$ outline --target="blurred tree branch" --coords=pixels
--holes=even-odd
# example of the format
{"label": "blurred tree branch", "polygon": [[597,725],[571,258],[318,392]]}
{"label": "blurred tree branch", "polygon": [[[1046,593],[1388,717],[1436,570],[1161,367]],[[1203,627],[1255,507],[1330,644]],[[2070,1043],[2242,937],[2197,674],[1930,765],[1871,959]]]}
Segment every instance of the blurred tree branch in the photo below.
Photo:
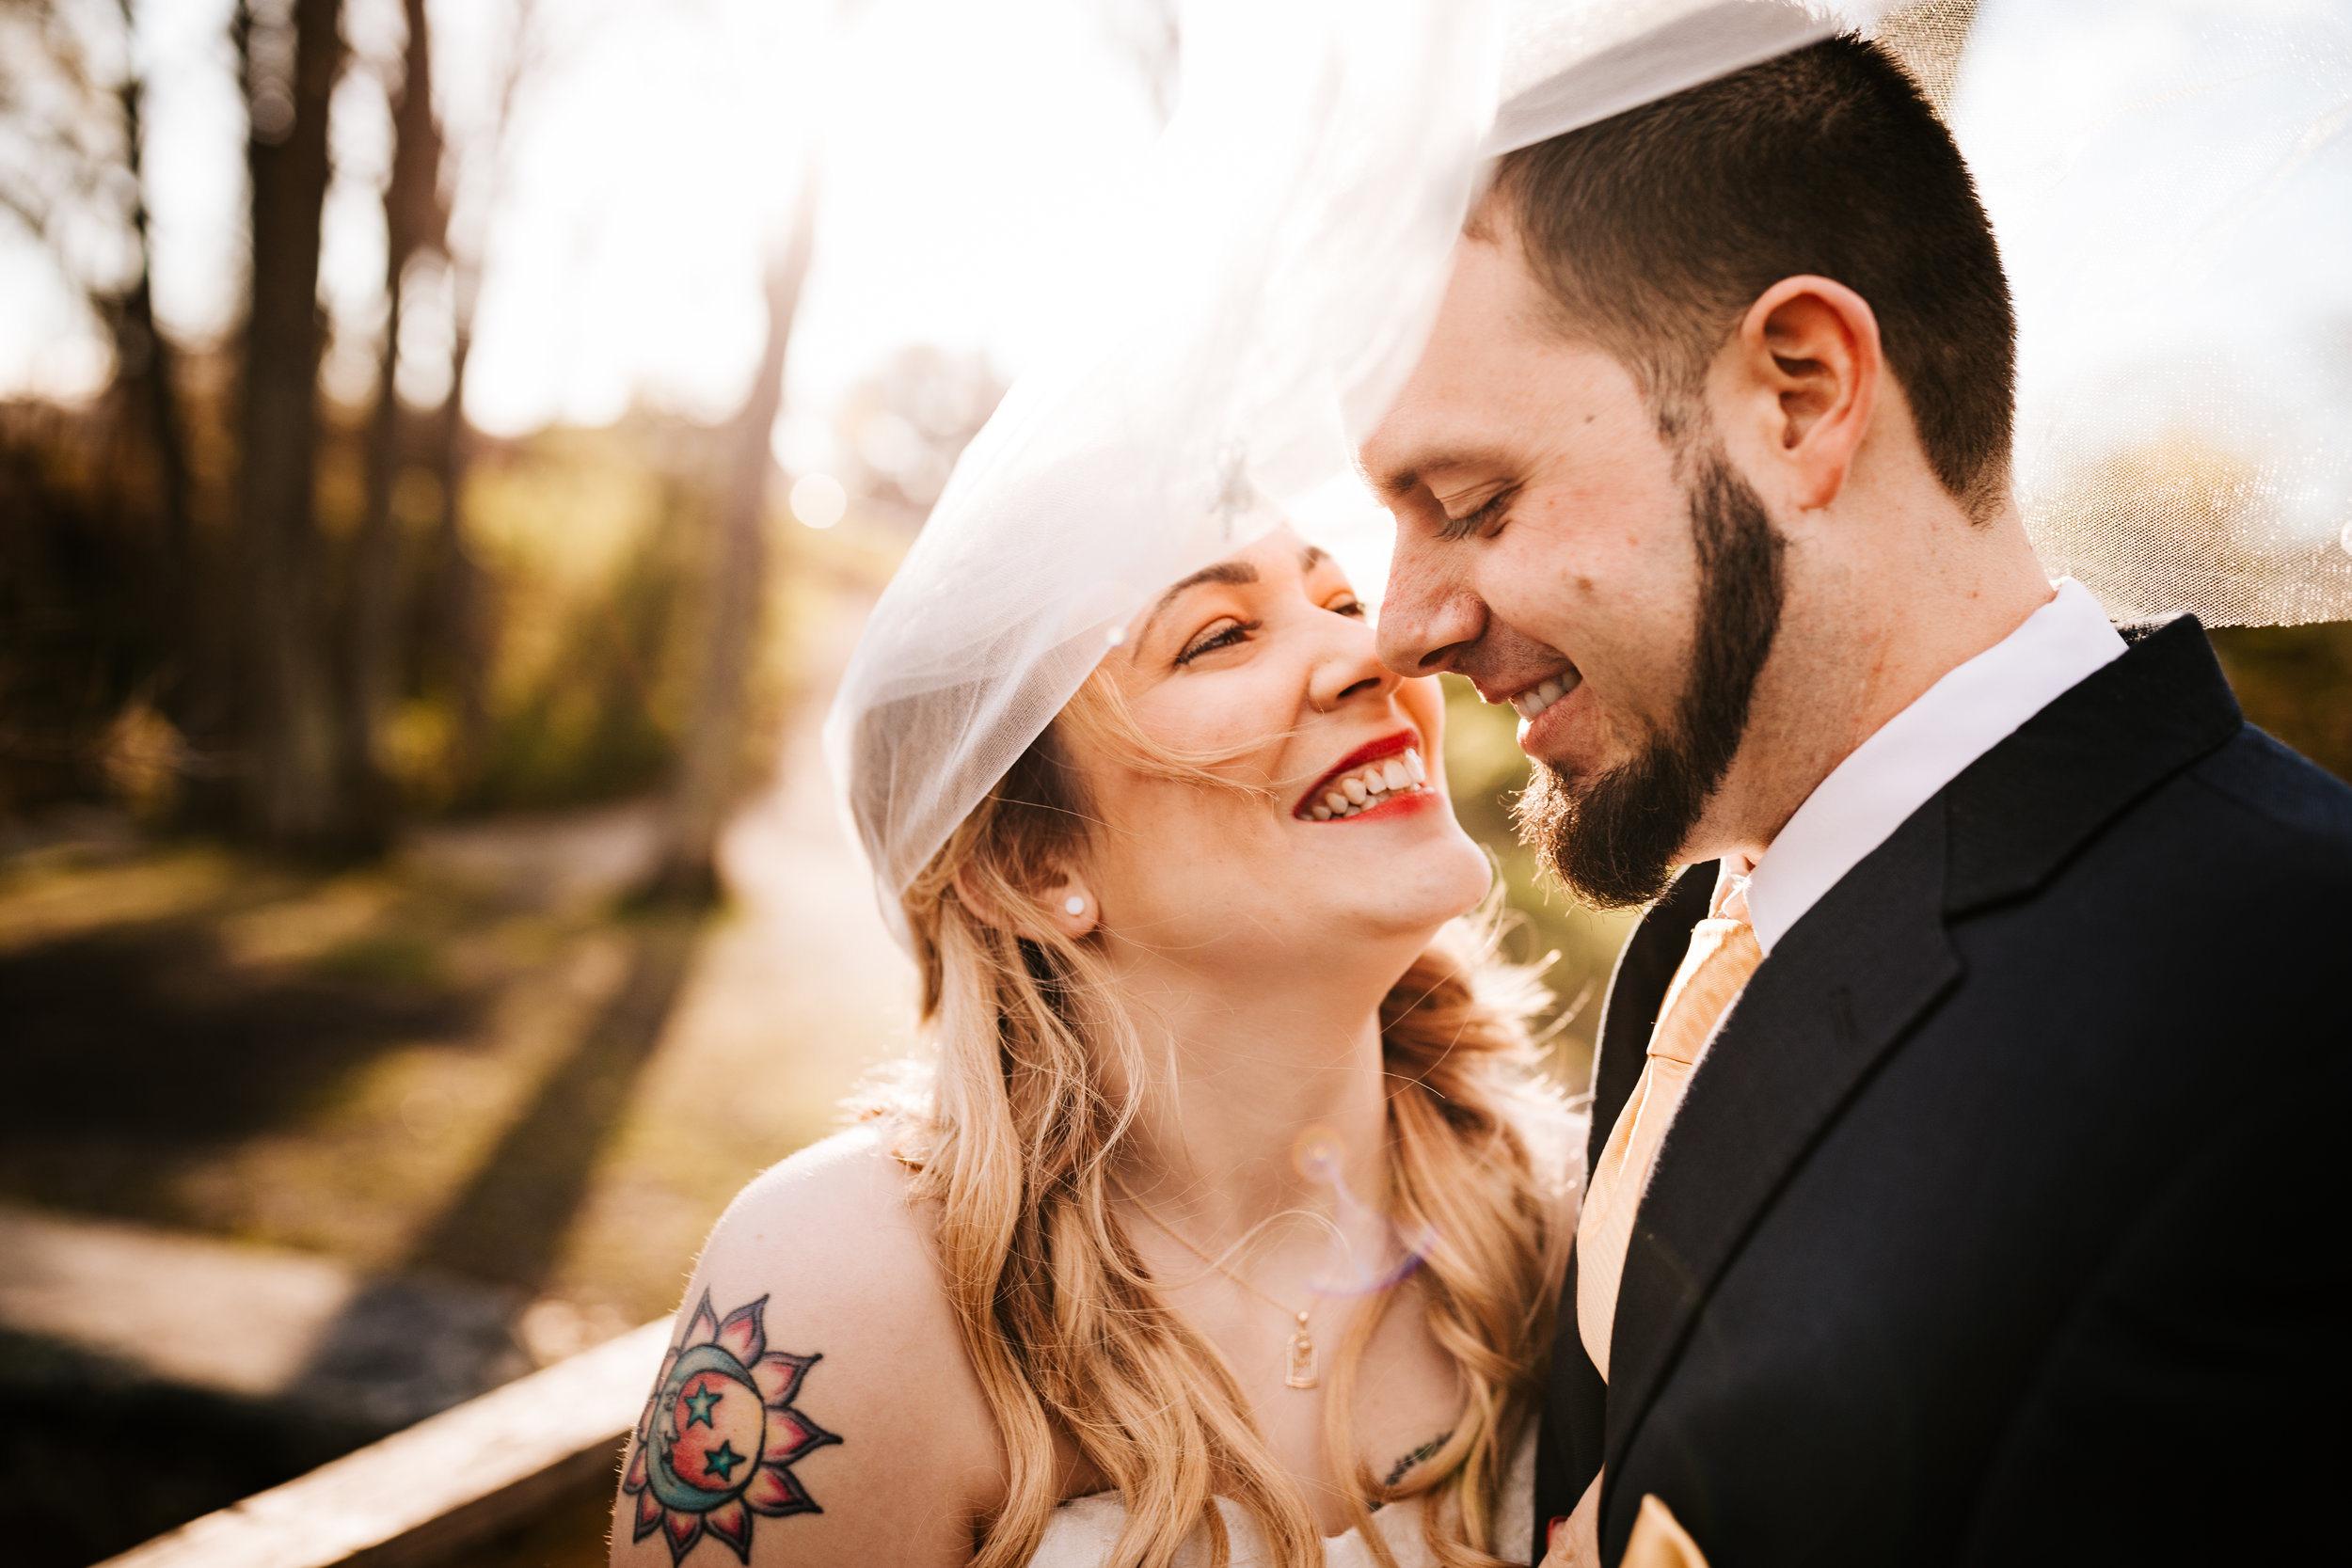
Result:
{"label": "blurred tree branch", "polygon": [[[132,0],[117,0],[127,56],[116,88],[130,202],[129,219],[135,245],[135,273],[114,315],[118,379],[129,382],[157,463],[165,542],[163,610],[172,618],[172,638],[185,662],[192,657],[195,633],[194,585],[198,580],[187,440],[177,392],[176,354],[156,323],[152,301],[153,250],[145,164],[145,81],[128,54],[136,27]],[[200,697],[193,672],[183,669],[178,681],[170,683],[183,723]]]}
{"label": "blurred tree branch", "polygon": [[652,897],[691,904],[709,902],[720,889],[715,852],[725,816],[736,801],[742,756],[748,672],[758,639],[761,603],[767,588],[766,502],[775,464],[770,440],[780,410],[787,348],[813,248],[818,180],[813,158],[804,170],[790,229],[770,259],[765,290],[768,322],[762,354],[744,403],[726,434],[724,477],[703,599],[705,620],[691,717],[671,797],[663,860],[649,887]]}
{"label": "blurred tree branch", "polygon": [[114,356],[112,398],[131,418],[116,429],[133,436],[131,462],[115,468],[119,480],[151,469],[160,537],[148,562],[143,593],[165,664],[150,681],[184,733],[196,717],[205,684],[199,672],[193,483],[175,348],[159,327],[153,307],[154,253],[147,196],[145,77],[137,57],[138,25],[132,0],[16,0],[0,25],[0,119],[9,158],[0,165],[0,202],[40,243],[106,333]]}
{"label": "blurred tree branch", "polygon": [[433,437],[440,497],[430,581],[430,661],[445,673],[458,710],[455,767],[461,795],[477,781],[490,723],[485,681],[494,632],[488,582],[467,540],[461,501],[470,450],[464,403],[486,250],[489,214],[497,209],[509,175],[516,117],[527,86],[544,68],[550,49],[535,0],[514,0],[507,53],[489,122],[452,172],[452,196],[442,214],[443,248],[450,266],[452,341],[449,386]]}
{"label": "blurred tree branch", "polygon": [[8,185],[0,184],[0,208],[6,208],[37,239],[47,242],[47,215],[45,210]]}
{"label": "blurred tree branch", "polygon": [[387,86],[393,133],[392,162],[382,199],[386,222],[385,313],[375,398],[367,448],[363,514],[355,545],[341,708],[341,772],[351,797],[358,836],[372,844],[386,842],[393,825],[394,803],[384,756],[384,733],[401,665],[400,630],[411,571],[392,506],[396,480],[404,465],[404,420],[396,385],[405,302],[411,265],[425,252],[447,252],[447,206],[442,185],[443,139],[433,100],[429,19],[424,0],[403,0],[406,29],[399,78]]}
{"label": "blurred tree branch", "polygon": [[[101,209],[123,156],[109,121],[110,91],[100,86],[88,33],[101,10],[87,3],[65,10],[54,0],[13,0],[0,14],[0,119],[8,133],[8,163],[0,166],[0,200],[47,249],[68,280],[88,295],[106,293],[106,280],[91,277],[87,258],[77,255],[65,231],[69,220]],[[131,75],[127,15],[119,40],[124,58],[119,76]]]}

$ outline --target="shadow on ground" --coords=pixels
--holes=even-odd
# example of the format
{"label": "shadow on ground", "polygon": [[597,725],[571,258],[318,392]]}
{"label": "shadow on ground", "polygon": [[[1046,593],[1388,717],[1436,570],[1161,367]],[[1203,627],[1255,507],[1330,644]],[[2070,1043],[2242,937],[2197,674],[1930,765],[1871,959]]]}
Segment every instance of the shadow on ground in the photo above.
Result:
{"label": "shadow on ground", "polygon": [[699,924],[684,916],[667,915],[642,921],[631,932],[628,975],[597,1022],[547,1078],[470,1180],[427,1233],[412,1257],[412,1264],[530,1291],[547,1283],[599,1155],[619,1126],[642,1070],[659,1045],[693,957]]}
{"label": "shadow on ground", "polygon": [[[231,895],[176,919],[117,922],[0,950],[0,1191],[46,1208],[170,1225],[181,1219],[183,1175],[257,1140],[334,1137],[357,1085],[405,1051],[478,1059],[487,1090],[456,1109],[481,1131],[444,1180],[412,1177],[410,1243],[351,1295],[282,1390],[258,1398],[170,1383],[127,1359],[0,1330],[0,1555],[21,1568],[78,1568],[297,1474],[531,1370],[517,1323],[553,1271],[591,1183],[667,1030],[700,941],[701,920],[665,912],[617,923],[597,919],[556,933],[538,960],[470,984],[448,979],[446,965],[350,942],[295,961],[253,962],[224,931],[263,899]],[[500,1039],[501,985],[571,997],[571,1009],[533,1003],[542,1046]],[[557,1557],[601,1560],[601,1495],[549,1521],[568,1544]],[[438,931],[443,945],[487,940],[462,919]],[[581,979],[582,942],[596,949]]]}
{"label": "shadow on ground", "polygon": [[421,1040],[461,1041],[476,1022],[476,997],[449,989],[354,982],[301,971],[258,970],[230,961],[215,931],[195,921],[83,934],[0,955],[0,1017],[8,1020],[0,1064],[0,1180],[32,1201],[68,1209],[136,1216],[154,1212],[172,1176],[195,1158],[303,1117],[382,1051]]}

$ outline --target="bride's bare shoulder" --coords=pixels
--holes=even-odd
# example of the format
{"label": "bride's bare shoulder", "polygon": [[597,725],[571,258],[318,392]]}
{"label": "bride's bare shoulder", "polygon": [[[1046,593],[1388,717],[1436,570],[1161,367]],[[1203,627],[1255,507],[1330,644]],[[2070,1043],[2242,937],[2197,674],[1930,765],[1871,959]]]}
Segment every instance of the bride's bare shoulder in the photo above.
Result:
{"label": "bride's bare shoulder", "polygon": [[614,1563],[667,1567],[711,1537],[709,1561],[741,1554],[748,1562],[966,1562],[976,1523],[1002,1499],[1003,1463],[995,1431],[943,1291],[930,1216],[911,1199],[909,1175],[870,1127],[839,1135],[794,1156],[747,1185],[717,1225],[691,1284],[668,1359],[631,1444],[613,1538]]}
{"label": "bride's bare shoulder", "polygon": [[739,1192],[719,1221],[706,1247],[703,1263],[799,1259],[840,1247],[845,1272],[836,1284],[907,1287],[925,1279],[936,1290],[938,1275],[933,1253],[934,1228],[929,1214],[911,1200],[912,1173],[891,1153],[881,1129],[870,1122],[818,1142],[761,1174]]}

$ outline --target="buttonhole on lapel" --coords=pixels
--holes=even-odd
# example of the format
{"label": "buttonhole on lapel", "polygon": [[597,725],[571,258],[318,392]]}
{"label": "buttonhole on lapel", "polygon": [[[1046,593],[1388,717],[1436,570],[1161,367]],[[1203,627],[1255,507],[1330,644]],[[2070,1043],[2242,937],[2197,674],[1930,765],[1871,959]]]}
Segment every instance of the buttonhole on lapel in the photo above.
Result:
{"label": "buttonhole on lapel", "polygon": [[1840,1046],[1851,1047],[1857,1035],[1850,990],[1840,986],[1831,993],[1830,1006],[1833,1024]]}

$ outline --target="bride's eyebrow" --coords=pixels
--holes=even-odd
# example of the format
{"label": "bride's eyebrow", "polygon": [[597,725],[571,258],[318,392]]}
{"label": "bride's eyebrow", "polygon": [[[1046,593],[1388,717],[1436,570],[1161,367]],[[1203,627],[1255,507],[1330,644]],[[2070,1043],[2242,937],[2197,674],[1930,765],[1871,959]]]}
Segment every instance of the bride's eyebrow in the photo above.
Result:
{"label": "bride's eyebrow", "polygon": [[1162,595],[1147,618],[1136,641],[1139,643],[1148,638],[1154,623],[1180,596],[1195,587],[1212,583],[1238,586],[1255,584],[1261,579],[1255,564],[1241,561],[1227,561],[1215,563],[1178,581]]}

